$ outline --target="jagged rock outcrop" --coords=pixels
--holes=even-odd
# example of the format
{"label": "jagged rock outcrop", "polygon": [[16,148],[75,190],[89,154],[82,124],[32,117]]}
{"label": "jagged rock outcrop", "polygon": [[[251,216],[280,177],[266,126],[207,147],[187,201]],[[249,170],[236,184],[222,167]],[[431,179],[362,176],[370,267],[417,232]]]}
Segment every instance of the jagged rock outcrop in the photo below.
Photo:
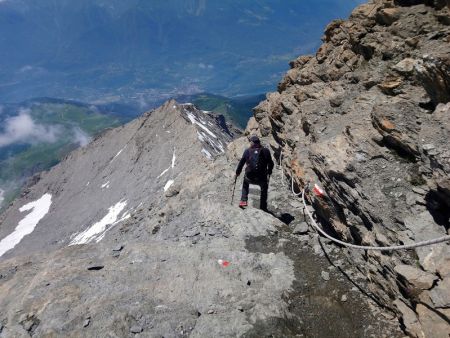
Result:
{"label": "jagged rock outcrop", "polygon": [[[449,1],[402,1],[374,0],[355,9],[348,20],[335,20],[326,27],[322,45],[314,56],[302,56],[291,62],[291,68],[278,86],[278,92],[272,93],[254,111],[254,118],[248,128],[267,138],[290,175],[301,188],[309,180],[322,184],[327,194],[327,199],[313,203],[321,220],[335,236],[353,243],[367,245],[383,245],[409,243],[449,234],[450,126],[450,22]],[[444,243],[411,251],[386,253],[345,250],[349,260],[371,284],[370,290],[379,301],[397,312],[407,334],[413,337],[447,337],[450,330],[450,309],[445,300],[450,296],[449,282],[450,244]]]}

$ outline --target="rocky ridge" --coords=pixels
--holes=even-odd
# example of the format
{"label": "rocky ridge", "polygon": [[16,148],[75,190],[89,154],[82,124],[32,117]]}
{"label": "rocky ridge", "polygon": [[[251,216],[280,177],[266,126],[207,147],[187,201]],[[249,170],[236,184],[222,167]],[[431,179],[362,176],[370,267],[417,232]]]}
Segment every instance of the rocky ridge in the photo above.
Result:
{"label": "rocky ridge", "polygon": [[[148,113],[124,126],[106,132],[87,146],[72,153],[62,162],[48,172],[2,215],[0,234],[2,248],[7,244],[8,234],[18,232],[17,224],[23,220],[24,207],[34,203],[31,215],[38,209],[43,196],[50,196],[50,206],[34,229],[10,250],[2,253],[0,265],[0,337],[52,336],[80,336],[119,337],[139,335],[144,336],[226,336],[247,332],[252,326],[246,317],[253,317],[254,321],[267,316],[283,316],[285,306],[281,299],[281,292],[288,288],[293,278],[292,263],[281,253],[259,255],[245,251],[245,237],[263,235],[281,223],[258,212],[245,224],[240,210],[221,203],[217,186],[224,185],[233,172],[223,172],[213,159],[224,152],[226,145],[234,135],[221,118],[199,110],[190,105],[180,105],[173,100],[158,109]],[[230,266],[219,265],[219,260],[230,261]]]}
{"label": "rocky ridge", "polygon": [[[301,335],[315,337],[325,336],[344,337],[349,336],[400,337],[401,333],[392,318],[385,319],[385,311],[369,301],[361,292],[341,276],[323,257],[317,235],[308,232],[299,201],[290,200],[288,191],[282,187],[279,171],[275,173],[270,192],[272,213],[266,213],[253,207],[242,210],[231,204],[232,183],[236,163],[247,143],[245,137],[232,141],[239,134],[220,117],[200,110],[189,104],[181,105],[172,100],[122,127],[109,130],[85,147],[75,151],[48,172],[41,174],[0,218],[0,337],[76,337],[81,336],[104,337],[227,337],[231,336],[256,337],[267,335],[278,337]],[[251,206],[258,205],[258,191],[251,189]]]}
{"label": "rocky ridge", "polygon": [[[348,20],[335,20],[326,27],[322,45],[315,55],[301,56],[290,63],[291,68],[278,86],[278,91],[267,95],[267,99],[254,109],[254,115],[247,127],[247,133],[258,133],[268,141],[298,190],[309,181],[320,184],[326,190],[326,198],[314,198],[313,204],[324,227],[336,237],[355,244],[381,246],[412,243],[449,234],[450,200],[450,32],[450,5],[447,1],[393,0],[375,0],[355,8]],[[384,253],[341,248],[357,274],[367,281],[370,294],[386,307],[396,312],[406,333],[413,337],[448,337],[450,330],[450,244],[443,243],[413,250]]]}

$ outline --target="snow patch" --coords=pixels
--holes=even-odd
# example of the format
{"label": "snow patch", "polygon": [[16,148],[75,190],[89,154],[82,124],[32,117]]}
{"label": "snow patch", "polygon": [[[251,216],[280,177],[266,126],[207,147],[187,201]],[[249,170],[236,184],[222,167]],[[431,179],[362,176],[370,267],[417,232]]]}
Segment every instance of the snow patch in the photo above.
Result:
{"label": "snow patch", "polygon": [[[210,151],[215,154],[223,153],[225,152],[224,145],[220,139],[206,126],[208,125],[214,128],[214,125],[209,121],[205,120],[201,117],[197,116],[191,112],[185,110],[186,115],[192,124],[199,126],[201,129],[197,129],[197,136],[200,141],[205,144],[207,149],[203,148],[202,151],[203,154],[210,159],[214,158]],[[208,111],[201,111],[207,115]]]}
{"label": "snow patch", "polygon": [[120,215],[127,205],[127,201],[121,201],[110,207],[107,214],[99,221],[95,223],[90,227],[84,231],[77,234],[69,244],[69,246],[82,244],[86,244],[94,241],[97,243],[103,239],[107,231],[117,224],[131,217],[130,212],[125,212],[119,219],[119,215]]}
{"label": "snow patch", "polygon": [[199,140],[202,142],[206,143],[213,148],[214,151],[218,153],[224,153],[225,151],[224,147],[221,141],[217,139],[215,140],[207,136],[205,133],[197,131],[197,135]]}
{"label": "snow patch", "polygon": [[14,232],[9,235],[0,241],[0,257],[5,253],[10,250],[14,248],[23,238],[25,236],[32,233],[37,225],[44,217],[49,211],[52,203],[52,194],[45,194],[39,199],[33,202],[28,203],[20,208],[19,211],[22,212],[31,210],[31,212],[20,221]]}
{"label": "snow patch", "polygon": [[87,186],[91,185],[90,184],[90,181],[88,181],[86,185]]}
{"label": "snow patch", "polygon": [[165,174],[171,169],[169,168],[168,168],[162,172],[157,178],[160,178],[161,177]]}
{"label": "snow patch", "polygon": [[176,156],[176,152],[174,148],[171,164],[171,166],[162,172],[157,178],[160,178],[161,177],[169,171],[169,170],[174,168],[175,166]]}
{"label": "snow patch", "polygon": [[101,186],[102,189],[107,188],[107,190],[110,186],[110,181],[109,181],[105,183]]}
{"label": "snow patch", "polygon": [[111,161],[111,163],[118,157],[127,146],[126,144],[114,157]]}
{"label": "snow patch", "polygon": [[218,150],[220,150],[223,154],[224,150],[223,146],[220,140],[218,142],[214,142],[212,139],[211,142]]}
{"label": "snow patch", "polygon": [[201,142],[205,142],[205,138],[204,138],[203,134],[198,131],[197,132],[198,138]]}
{"label": "snow patch", "polygon": [[194,115],[193,114],[188,112],[187,115],[192,124],[197,124],[197,121]]}
{"label": "snow patch", "polygon": [[164,191],[167,191],[174,182],[174,180],[170,180],[165,184],[164,189]]}
{"label": "snow patch", "polygon": [[172,160],[171,166],[172,168],[173,169],[175,165],[176,156],[175,149],[174,150]]}
{"label": "snow patch", "polygon": [[0,189],[0,208],[4,200],[4,190]]}
{"label": "snow patch", "polygon": [[212,159],[212,155],[205,149],[203,147],[201,152],[205,154],[208,159]]}
{"label": "snow patch", "polygon": [[203,129],[210,135],[215,138],[217,138],[217,136],[213,133],[206,127],[201,124],[197,123],[197,125],[198,125]]}
{"label": "snow patch", "polygon": [[197,121],[196,117],[192,114],[192,113],[188,112],[186,113],[188,117],[192,124],[195,124],[202,128],[204,130],[211,136],[215,138],[217,138],[215,134],[211,132],[208,128],[201,123]]}

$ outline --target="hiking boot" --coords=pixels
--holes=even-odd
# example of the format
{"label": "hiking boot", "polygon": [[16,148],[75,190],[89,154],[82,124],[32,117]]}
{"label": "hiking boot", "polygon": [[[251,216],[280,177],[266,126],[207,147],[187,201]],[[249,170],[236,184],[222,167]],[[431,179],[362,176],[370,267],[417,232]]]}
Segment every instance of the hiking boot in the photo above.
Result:
{"label": "hiking boot", "polygon": [[243,208],[248,206],[248,205],[247,201],[240,201],[239,206],[239,207]]}

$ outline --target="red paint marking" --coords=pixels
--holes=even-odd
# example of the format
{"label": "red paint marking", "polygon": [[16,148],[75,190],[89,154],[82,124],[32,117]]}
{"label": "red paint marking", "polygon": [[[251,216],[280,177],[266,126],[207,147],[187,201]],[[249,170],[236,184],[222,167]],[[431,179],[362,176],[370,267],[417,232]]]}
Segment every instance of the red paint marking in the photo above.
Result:
{"label": "red paint marking", "polygon": [[221,266],[226,267],[230,265],[230,262],[229,261],[225,261],[221,259],[219,259],[218,262]]}
{"label": "red paint marking", "polygon": [[313,189],[313,193],[314,192],[316,196],[321,197],[323,197],[325,193],[317,184],[315,184]]}

